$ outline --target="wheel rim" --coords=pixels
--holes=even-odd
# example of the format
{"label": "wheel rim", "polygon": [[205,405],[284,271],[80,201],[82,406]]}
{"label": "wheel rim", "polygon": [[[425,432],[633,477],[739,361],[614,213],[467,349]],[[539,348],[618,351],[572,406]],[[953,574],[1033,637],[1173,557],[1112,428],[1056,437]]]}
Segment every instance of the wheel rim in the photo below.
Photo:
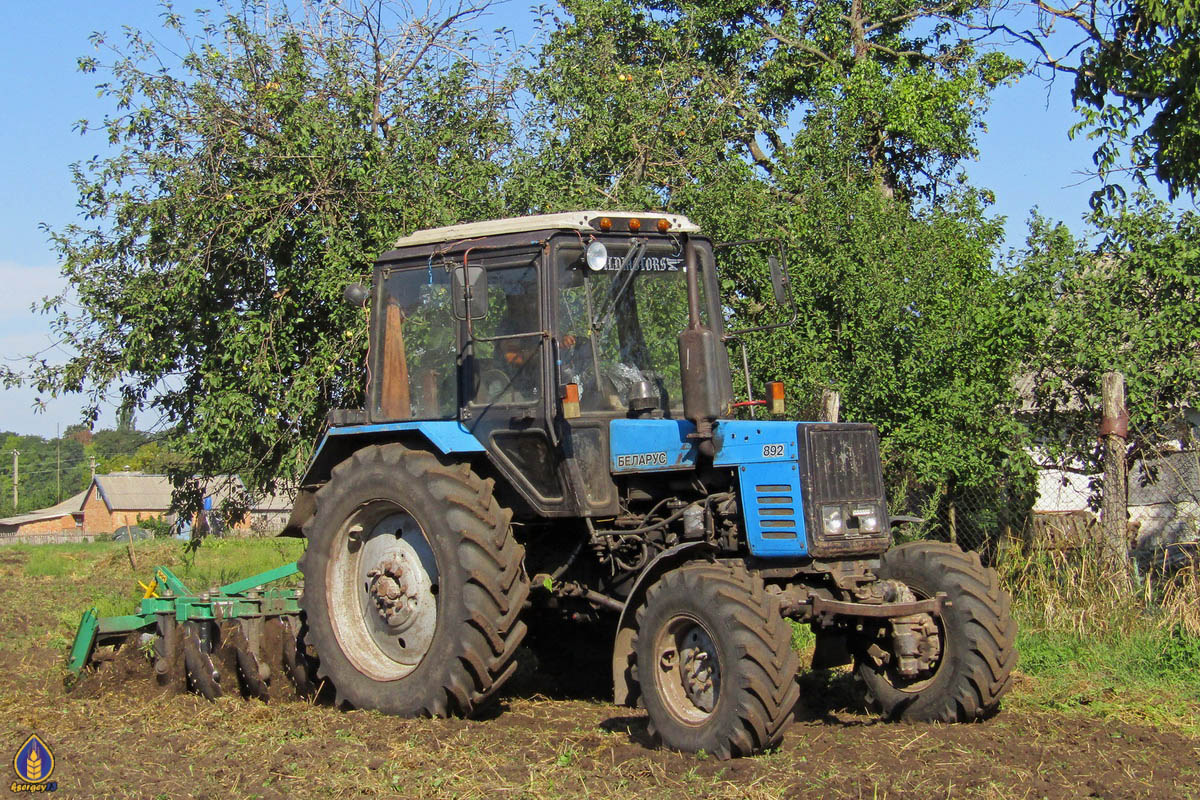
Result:
{"label": "wheel rim", "polygon": [[439,572],[436,559],[424,530],[408,512],[392,501],[374,500],[363,505],[347,519],[336,540],[339,544],[329,563],[326,585],[326,597],[333,632],[344,655],[359,671],[377,681],[399,680],[413,671],[430,649],[437,623],[437,599]]}
{"label": "wheel rim", "polygon": [[701,725],[712,716],[720,696],[720,662],[715,643],[709,631],[700,621],[688,615],[676,615],[661,629],[654,647],[656,680],[667,711],[687,725]]}

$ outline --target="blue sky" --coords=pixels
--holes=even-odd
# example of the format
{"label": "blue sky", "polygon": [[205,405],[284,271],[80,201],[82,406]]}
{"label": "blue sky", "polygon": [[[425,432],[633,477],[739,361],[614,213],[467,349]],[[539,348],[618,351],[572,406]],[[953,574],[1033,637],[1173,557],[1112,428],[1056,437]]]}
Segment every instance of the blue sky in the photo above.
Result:
{"label": "blue sky", "polygon": [[[5,0],[0,16],[0,183],[0,286],[0,356],[7,360],[50,347],[47,318],[29,311],[30,304],[61,289],[55,257],[41,224],[59,229],[77,218],[69,165],[104,152],[104,140],[96,133],[83,137],[71,129],[79,118],[100,120],[108,107],[96,98],[96,78],[76,71],[76,58],[92,51],[87,37],[95,30],[119,35],[121,25],[155,27],[159,9],[150,0]],[[967,166],[973,183],[995,191],[997,213],[1007,216],[1010,245],[1020,244],[1029,210],[1037,205],[1045,215],[1078,225],[1094,184],[1081,182],[1091,165],[1091,149],[1086,141],[1070,141],[1066,133],[1073,121],[1069,81],[1061,78],[1051,86],[1033,78],[998,90],[986,119],[988,131],[979,138],[980,160]],[[80,401],[72,396],[49,401],[41,413],[34,410],[35,392],[16,388],[0,395],[0,430],[48,435],[79,420]],[[498,7],[493,20],[521,32],[530,30],[532,15],[523,0],[510,0]],[[101,425],[112,425],[112,412],[101,419]]]}

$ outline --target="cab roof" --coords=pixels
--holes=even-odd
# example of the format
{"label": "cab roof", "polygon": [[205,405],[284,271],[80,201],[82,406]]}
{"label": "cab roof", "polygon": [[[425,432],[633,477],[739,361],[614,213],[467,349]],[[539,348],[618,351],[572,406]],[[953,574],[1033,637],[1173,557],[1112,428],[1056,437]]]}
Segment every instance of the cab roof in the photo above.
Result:
{"label": "cab roof", "polygon": [[417,231],[396,241],[392,247],[397,248],[473,239],[489,236],[550,229],[599,232],[593,222],[603,217],[618,219],[637,217],[643,219],[666,219],[670,224],[669,232],[682,233],[697,233],[701,229],[684,216],[654,212],[584,210],[578,211],[526,216],[454,225]]}

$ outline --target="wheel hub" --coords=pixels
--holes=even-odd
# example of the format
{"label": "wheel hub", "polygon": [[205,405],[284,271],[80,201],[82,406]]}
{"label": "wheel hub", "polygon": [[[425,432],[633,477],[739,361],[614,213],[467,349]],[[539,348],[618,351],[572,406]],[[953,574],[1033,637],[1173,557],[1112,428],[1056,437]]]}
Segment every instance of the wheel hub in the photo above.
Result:
{"label": "wheel hub", "polygon": [[365,504],[345,522],[343,544],[332,555],[325,587],[333,629],[343,653],[358,671],[378,681],[398,680],[411,672],[423,660],[432,642],[437,625],[439,571],[432,549],[419,524],[412,516],[390,501],[380,500]]}
{"label": "wheel hub", "polygon": [[[681,651],[681,678],[686,696],[698,708],[710,714],[715,706],[714,683],[716,675],[715,662],[711,657],[710,652],[698,644],[693,647],[688,647]],[[689,634],[688,638],[699,639],[703,634],[697,629]]]}
{"label": "wheel hub", "polygon": [[666,627],[659,639],[658,658],[661,674],[659,684],[663,690],[663,696],[672,713],[688,724],[701,724],[715,711],[720,691],[720,666],[716,647],[711,637],[703,627],[690,618],[681,616],[674,619]]}
{"label": "wheel hub", "polygon": [[381,618],[390,626],[402,630],[412,623],[417,606],[418,590],[418,581],[409,580],[403,559],[393,556],[382,561],[374,568],[366,572],[370,582],[368,592]]}

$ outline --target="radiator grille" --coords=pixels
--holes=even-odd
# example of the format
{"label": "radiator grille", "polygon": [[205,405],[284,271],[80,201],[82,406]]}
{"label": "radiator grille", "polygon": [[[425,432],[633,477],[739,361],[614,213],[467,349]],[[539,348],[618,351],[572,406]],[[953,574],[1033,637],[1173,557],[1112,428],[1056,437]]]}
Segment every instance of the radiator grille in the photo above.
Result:
{"label": "radiator grille", "polygon": [[830,500],[865,500],[879,498],[883,496],[876,436],[874,429],[836,430],[815,430],[810,433],[811,461],[810,465],[813,490],[813,501],[818,502]]}

